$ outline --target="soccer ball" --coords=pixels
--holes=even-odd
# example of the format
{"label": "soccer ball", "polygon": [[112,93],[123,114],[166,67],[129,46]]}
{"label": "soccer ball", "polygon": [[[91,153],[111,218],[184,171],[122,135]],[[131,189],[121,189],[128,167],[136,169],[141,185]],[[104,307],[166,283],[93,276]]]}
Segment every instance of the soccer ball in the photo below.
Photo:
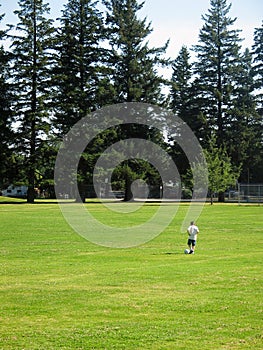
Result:
{"label": "soccer ball", "polygon": [[189,252],[189,249],[185,249],[184,252],[185,254],[189,254],[190,250]]}

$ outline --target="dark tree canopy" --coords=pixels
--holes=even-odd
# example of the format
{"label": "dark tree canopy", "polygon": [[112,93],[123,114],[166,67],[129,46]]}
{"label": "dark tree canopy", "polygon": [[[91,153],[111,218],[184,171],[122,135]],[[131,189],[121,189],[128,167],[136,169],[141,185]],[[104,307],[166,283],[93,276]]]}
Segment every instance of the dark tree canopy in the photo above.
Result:
{"label": "dark tree canopy", "polygon": [[[198,44],[192,47],[194,54],[184,45],[174,60],[168,59],[166,53],[169,41],[164,42],[163,47],[152,47],[149,42],[152,31],[151,23],[140,15],[145,2],[134,0],[67,0],[56,23],[50,17],[48,0],[18,0],[17,21],[16,26],[8,25],[12,31],[0,29],[0,162],[0,187],[15,183],[28,185],[28,201],[33,203],[35,188],[52,191],[55,159],[61,140],[77,121],[88,115],[90,128],[96,127],[96,117],[91,113],[104,106],[128,102],[140,102],[167,107],[190,126],[205,151],[211,151],[211,136],[215,135],[216,144],[213,149],[224,150],[233,168],[241,168],[239,182],[263,182],[263,142],[262,138],[263,84],[263,26],[255,28],[253,45],[251,49],[243,49],[239,30],[235,28],[236,18],[230,17],[231,3],[226,0],[210,0],[210,7],[203,17],[203,25],[200,31]],[[100,133],[83,153],[79,163],[78,176],[80,185],[92,184],[94,165],[105,149],[120,140],[137,137],[150,140],[166,150],[173,157],[183,177],[189,173],[189,163],[179,145],[174,144],[172,132],[170,137],[156,129],[143,124],[136,124],[136,114],[134,123],[120,125]],[[136,159],[122,162],[113,174],[114,189],[125,187],[126,199],[131,198],[130,183],[139,177],[157,186],[162,186],[158,172],[146,162]],[[169,67],[172,75],[170,80],[162,76],[159,67]],[[221,160],[218,165],[225,166]],[[4,15],[0,15],[1,23]]]}
{"label": "dark tree canopy", "polygon": [[38,161],[41,157],[38,151],[43,139],[43,135],[48,133],[49,127],[49,112],[47,104],[50,98],[49,91],[51,78],[50,71],[53,27],[52,20],[45,18],[49,11],[49,7],[40,0],[29,1],[25,0],[20,0],[18,3],[21,8],[14,13],[18,16],[18,22],[15,28],[15,34],[11,36],[12,40],[12,65],[11,69],[13,81],[13,86],[16,96],[13,106],[15,120],[18,124],[16,136],[16,142],[19,148],[19,152],[23,153],[25,157],[24,167],[27,167],[28,202],[34,202],[35,174]]}
{"label": "dark tree canopy", "polygon": [[[14,159],[12,157],[12,145],[14,137],[12,127],[12,112],[11,108],[13,100],[12,90],[10,83],[10,76],[9,65],[10,55],[6,51],[2,44],[0,48],[0,113],[0,160],[1,167],[0,168],[0,186],[2,187],[7,185],[10,178],[14,178],[16,172],[15,169]],[[7,35],[7,31],[0,30],[0,42],[4,41]],[[0,15],[0,23],[2,20],[5,15]]]}
{"label": "dark tree canopy", "polygon": [[204,103],[202,107],[203,112],[207,118],[209,127],[217,130],[217,139],[219,143],[223,145],[226,139],[225,129],[229,122],[225,113],[228,110],[234,85],[240,69],[240,44],[241,40],[239,36],[240,31],[232,28],[237,18],[232,19],[228,16],[231,6],[227,4],[227,0],[211,0],[211,6],[207,14],[202,17],[204,24],[199,35],[199,44],[194,47],[197,56],[197,60],[195,64],[195,72],[197,75],[197,82]]}
{"label": "dark tree canopy", "polygon": [[103,71],[103,63],[104,51],[100,45],[105,37],[103,27],[102,14],[96,7],[97,2],[89,0],[69,0],[65,6],[60,19],[60,25],[57,31],[56,40],[56,65],[54,68],[54,84],[55,88],[54,97],[54,111],[55,117],[53,123],[60,135],[64,134],[79,120],[95,109],[101,107],[101,99],[100,101],[101,90],[106,93]]}
{"label": "dark tree canopy", "polygon": [[110,46],[109,55],[109,65],[111,68],[111,79],[113,83],[115,95],[114,103],[127,102],[143,102],[157,104],[162,102],[161,84],[163,83],[163,79],[158,75],[157,68],[158,65],[164,65],[168,63],[163,56],[166,51],[168,42],[162,48],[150,48],[146,39],[152,31],[150,24],[147,24],[147,18],[140,19],[138,13],[145,3],[138,4],[137,0],[106,0],[103,1],[107,8],[106,28],[107,38]]}

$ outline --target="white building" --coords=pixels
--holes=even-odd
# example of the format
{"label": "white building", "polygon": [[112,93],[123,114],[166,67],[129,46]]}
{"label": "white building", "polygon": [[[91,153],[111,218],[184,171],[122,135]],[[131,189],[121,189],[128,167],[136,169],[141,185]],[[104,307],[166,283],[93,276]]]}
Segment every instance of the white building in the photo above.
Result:
{"label": "white building", "polygon": [[27,195],[27,193],[28,187],[23,185],[24,186],[18,186],[10,185],[6,190],[2,190],[2,196],[11,197],[26,197]]}

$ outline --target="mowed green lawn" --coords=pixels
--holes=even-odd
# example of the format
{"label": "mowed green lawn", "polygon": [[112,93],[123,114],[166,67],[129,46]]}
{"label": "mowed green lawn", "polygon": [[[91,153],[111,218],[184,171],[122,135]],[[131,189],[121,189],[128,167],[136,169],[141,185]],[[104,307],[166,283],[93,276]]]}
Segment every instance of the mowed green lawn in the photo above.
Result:
{"label": "mowed green lawn", "polygon": [[[262,268],[263,234],[263,206],[206,205],[197,223],[200,229],[200,233],[195,255],[185,255],[187,235],[180,232],[180,226],[188,208],[188,204],[182,204],[171,225],[157,238],[142,246],[126,249],[112,249],[94,245],[76,234],[65,222],[57,204],[32,204],[0,204],[0,349],[203,349],[262,349],[263,344],[262,327]],[[109,214],[101,204],[88,203],[89,208],[97,215],[110,218],[117,225],[131,219],[131,215]],[[156,204],[147,204],[135,215],[134,220],[140,220],[156,210]]]}

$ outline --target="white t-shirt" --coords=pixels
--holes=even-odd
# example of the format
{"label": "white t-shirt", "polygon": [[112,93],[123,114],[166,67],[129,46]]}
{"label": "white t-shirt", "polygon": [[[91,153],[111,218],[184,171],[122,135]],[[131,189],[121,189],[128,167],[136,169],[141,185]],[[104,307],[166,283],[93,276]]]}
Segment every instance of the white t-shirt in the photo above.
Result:
{"label": "white t-shirt", "polygon": [[197,233],[199,233],[199,230],[197,226],[195,225],[190,225],[187,230],[189,234],[189,239],[194,240],[198,239],[197,238]]}

